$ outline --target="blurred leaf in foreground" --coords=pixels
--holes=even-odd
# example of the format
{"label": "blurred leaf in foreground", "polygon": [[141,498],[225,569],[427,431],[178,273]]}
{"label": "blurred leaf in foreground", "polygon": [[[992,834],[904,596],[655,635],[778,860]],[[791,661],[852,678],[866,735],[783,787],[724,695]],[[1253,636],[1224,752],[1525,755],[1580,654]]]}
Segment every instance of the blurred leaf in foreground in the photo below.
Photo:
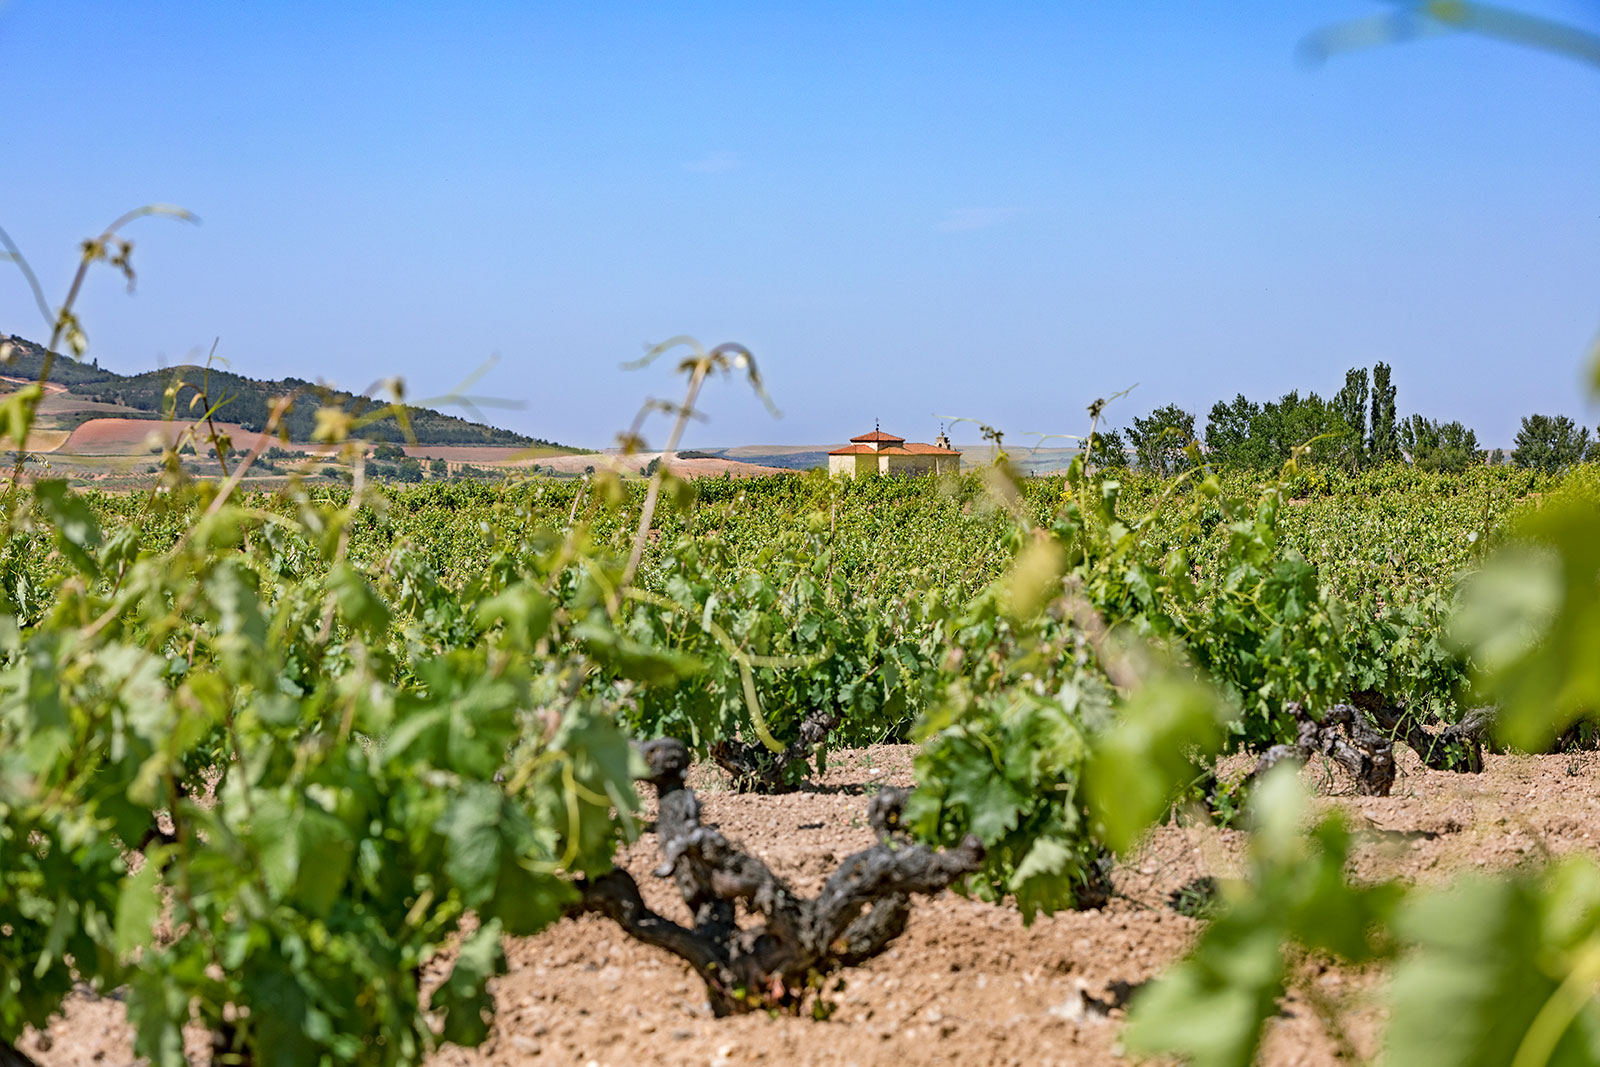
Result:
{"label": "blurred leaf in foreground", "polygon": [[1173,673],[1146,681],[1127,697],[1112,725],[1092,740],[1092,754],[1085,772],[1085,789],[1097,836],[1116,852],[1126,852],[1168,808],[1179,790],[1200,774],[1198,761],[1214,754],[1220,746],[1226,711],[1217,693],[1198,680]]}
{"label": "blurred leaf in foreground", "polygon": [[1345,880],[1344,869],[1349,856],[1350,834],[1336,815],[1323,820],[1304,832],[1308,803],[1294,770],[1282,768],[1269,772],[1256,789],[1250,805],[1254,824],[1248,881],[1223,883],[1225,909],[1201,936],[1192,953],[1139,993],[1132,1006],[1126,1037],[1131,1049],[1180,1054],[1197,1067],[1248,1067],[1254,1060],[1264,1022],[1278,1013],[1278,1002],[1285,992],[1284,946],[1291,941],[1359,964],[1385,956],[1392,950],[1385,932],[1388,919],[1404,891],[1395,885],[1355,886]]}
{"label": "blurred leaf in foreground", "polygon": [[1396,967],[1389,995],[1394,1017],[1387,1034],[1388,1063],[1460,1067],[1590,1064],[1600,1061],[1600,1006],[1593,994],[1600,977],[1600,870],[1587,858],[1569,860],[1536,877],[1522,875],[1509,879],[1469,878],[1407,902],[1396,918],[1397,931],[1417,948]]}
{"label": "blurred leaf in foreground", "polygon": [[1503,704],[1500,734],[1510,744],[1529,751],[1544,748],[1575,720],[1600,710],[1600,469],[1580,467],[1536,510],[1524,516],[1515,527],[1516,540],[1490,561],[1489,567],[1470,584],[1453,627],[1456,639],[1473,652],[1482,673],[1480,684],[1486,696]]}

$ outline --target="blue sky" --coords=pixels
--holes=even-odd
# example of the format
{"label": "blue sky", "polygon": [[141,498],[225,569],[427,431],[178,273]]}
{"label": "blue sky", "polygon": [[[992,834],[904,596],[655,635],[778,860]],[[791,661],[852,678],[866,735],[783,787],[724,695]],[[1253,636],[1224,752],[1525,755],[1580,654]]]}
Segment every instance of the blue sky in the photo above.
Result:
{"label": "blue sky", "polygon": [[[0,115],[0,218],[57,296],[70,276],[76,243],[126,208],[149,200],[182,203],[204,219],[199,228],[148,219],[134,228],[137,294],[101,273],[81,303],[94,358],[125,372],[186,359],[212,342],[241,374],[322,378],[351,389],[400,374],[415,398],[443,394],[493,355],[500,361],[472,390],[520,403],[492,420],[560,442],[605,446],[647,395],[671,395],[667,368],[621,372],[645,343],[681,333],[751,346],[785,415],[778,421],[731,383],[710,390],[688,444],[823,443],[882,425],[927,440],[944,412],[986,419],[1010,432],[1082,432],[1091,399],[1140,383],[1111,413],[1116,424],[1170,401],[1199,413],[1236,392],[1266,400],[1294,387],[1332,393],[1349,365],[1393,364],[1402,413],[1464,419],[1487,444],[1507,444],[1532,410],[1598,418],[1584,402],[1579,370],[1600,318],[1600,69],[1490,42],[1454,37],[1368,51],[1307,68],[1295,45],[1318,26],[1386,10],[1358,0],[1136,3],[254,3],[7,0],[0,5],[7,107]],[[0,275],[0,332],[44,334],[19,277]],[[1595,6],[1572,2],[1523,7],[1600,31]]]}

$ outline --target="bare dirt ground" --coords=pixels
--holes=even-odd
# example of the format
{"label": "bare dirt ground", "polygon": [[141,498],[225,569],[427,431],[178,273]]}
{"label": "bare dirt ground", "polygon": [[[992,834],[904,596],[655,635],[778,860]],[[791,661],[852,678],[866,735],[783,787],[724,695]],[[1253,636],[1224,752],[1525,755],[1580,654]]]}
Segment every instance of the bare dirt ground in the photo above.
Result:
{"label": "bare dirt ground", "polygon": [[[827,993],[838,1007],[831,1021],[760,1015],[711,1019],[700,982],[673,956],[636,944],[599,917],[563,922],[538,936],[507,943],[510,972],[496,984],[496,1032],[479,1050],[443,1049],[431,1061],[439,1067],[488,1067],[532,1063],[724,1066],[746,1064],[900,1067],[925,1064],[1097,1065],[1116,1061],[1126,994],[1180,956],[1201,926],[1171,909],[1169,895],[1198,876],[1234,874],[1244,836],[1236,831],[1167,826],[1115,872],[1117,896],[1102,910],[1059,914],[1024,928],[1015,909],[945,896],[917,902],[908,930],[884,956],[843,975],[843,986]],[[1457,775],[1428,771],[1406,752],[1392,797],[1355,797],[1335,771],[1314,763],[1303,774],[1322,806],[1343,809],[1359,837],[1351,875],[1437,884],[1462,871],[1504,869],[1575,849],[1595,851],[1600,830],[1600,755],[1490,756],[1483,774]],[[696,784],[707,820],[760,856],[802,892],[813,893],[843,857],[873,841],[863,817],[868,796],[881,784],[910,784],[910,747],[886,746],[835,754],[816,789],[775,797],[733,794],[713,772],[699,772]],[[20,1044],[45,1067],[133,1062],[120,1002],[79,997],[50,1029]],[[1342,1004],[1348,1037],[1365,1057],[1376,1053],[1383,1016],[1382,986],[1371,976],[1306,961],[1295,972],[1318,1001]],[[1268,1030],[1263,1063],[1325,1067],[1344,1062],[1306,995],[1294,992]],[[621,857],[656,909],[681,918],[681,907],[668,883],[648,875],[658,861],[654,836],[647,834]],[[450,962],[440,958],[430,969],[442,977]]]}
{"label": "bare dirt ground", "polygon": [[[1078,448],[1035,447],[1031,441],[1026,440],[1008,447],[1007,452],[1012,463],[1025,473],[1040,475],[1064,472],[1078,453]],[[776,457],[802,455],[817,457],[819,466],[826,466],[826,453],[843,446],[843,442],[805,445],[745,445],[726,448],[723,453],[727,459],[756,463]],[[991,465],[994,459],[993,445],[965,443],[955,445],[962,452],[961,465],[964,470],[976,470]]]}
{"label": "bare dirt ground", "polygon": [[40,429],[30,428],[27,438],[24,451],[35,453],[52,453],[61,447],[68,439],[71,431],[56,429]]}
{"label": "bare dirt ground", "polygon": [[[59,451],[67,454],[88,455],[142,455],[174,443],[185,433],[193,429],[197,438],[203,443],[209,430],[203,423],[197,425],[191,420],[165,420],[118,418],[97,418],[86,422],[74,430]],[[218,421],[214,424],[217,431],[230,436],[236,450],[247,451],[253,448],[262,436],[236,423]]]}
{"label": "bare dirt ground", "polygon": [[[11,385],[22,386],[34,384],[34,379],[5,375],[0,375],[0,381]],[[44,393],[48,395],[64,394],[68,391],[66,386],[56,382],[45,382],[42,387]]]}
{"label": "bare dirt ground", "polygon": [[[793,470],[727,459],[700,458],[686,459],[678,456],[672,462],[672,469],[681,477],[692,479],[702,477],[751,477],[795,474]],[[612,469],[624,475],[637,475],[640,470],[661,456],[662,452],[640,452],[629,455],[610,453],[570,455],[542,461],[542,465],[569,473],[580,473],[591,465],[597,470]]]}
{"label": "bare dirt ground", "polygon": [[[661,456],[662,452],[641,452],[628,455],[612,452],[582,453],[552,452],[547,450],[493,446],[455,445],[416,445],[404,447],[409,456],[425,460],[442,459],[453,467],[461,465],[526,468],[537,465],[567,474],[580,474],[590,467],[599,472],[609,470],[625,476],[637,476],[640,470]],[[724,459],[686,459],[678,457],[671,466],[681,477],[690,478],[730,475],[734,477],[749,477],[795,473],[788,469]]]}

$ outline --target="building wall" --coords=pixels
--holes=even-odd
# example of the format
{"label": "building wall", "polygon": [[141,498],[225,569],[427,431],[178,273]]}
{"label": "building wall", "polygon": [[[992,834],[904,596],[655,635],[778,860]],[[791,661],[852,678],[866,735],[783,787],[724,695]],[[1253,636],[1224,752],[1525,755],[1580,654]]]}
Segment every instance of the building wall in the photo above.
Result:
{"label": "building wall", "polygon": [[907,476],[934,473],[936,456],[925,454],[913,454],[911,455],[881,455],[877,457],[879,465],[878,470],[880,474]]}
{"label": "building wall", "polygon": [[848,454],[829,456],[829,474],[855,477],[859,475],[876,473],[879,460],[884,457],[868,454]]}
{"label": "building wall", "polygon": [[834,455],[829,457],[829,475],[854,477],[877,474],[903,476],[930,474],[958,474],[960,467],[960,455],[916,454],[907,455],[873,453]]}

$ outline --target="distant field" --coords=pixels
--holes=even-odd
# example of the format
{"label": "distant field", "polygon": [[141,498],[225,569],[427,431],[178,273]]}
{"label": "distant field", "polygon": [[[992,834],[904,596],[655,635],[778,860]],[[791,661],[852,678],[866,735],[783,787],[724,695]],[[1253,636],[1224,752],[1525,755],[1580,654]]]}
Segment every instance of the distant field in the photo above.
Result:
{"label": "distant field", "polygon": [[[175,444],[194,424],[187,421],[168,421],[120,417],[91,419],[73,429],[37,429],[32,432],[28,451],[50,455],[54,461],[69,461],[80,477],[93,478],[108,473],[135,473],[128,463],[151,460],[155,451]],[[626,477],[635,477],[662,453],[648,452],[626,456],[616,453],[575,453],[567,449],[464,445],[405,445],[406,454],[421,461],[444,460],[453,470],[463,466],[507,470],[540,468],[574,476],[589,470],[612,470]],[[719,459],[679,459],[673,466],[683,477],[751,477],[792,473],[791,468]],[[216,430],[231,437],[235,451],[247,452],[256,447],[262,435],[233,422],[217,422]],[[327,445],[299,443],[286,444],[270,439],[266,445],[315,455],[333,450]],[[205,452],[207,428],[203,424],[195,431],[196,447]]]}
{"label": "distant field", "polygon": [[[87,480],[144,476],[154,453],[179,441],[195,424],[193,419],[163,420],[156,412],[73,393],[61,382],[46,382],[26,451],[51,457],[53,464]],[[637,478],[660,453],[648,452],[625,456],[614,451],[588,452],[557,445],[451,444],[401,445],[407,456],[425,462],[442,459],[453,472],[465,467],[507,471],[537,467],[560,474],[580,475],[589,470],[612,470],[625,477]],[[713,457],[679,458],[673,466],[682,477],[761,477],[826,466],[828,446],[751,446],[721,451]],[[263,440],[261,434],[233,421],[218,421],[214,428],[230,437],[235,451],[248,452]],[[268,440],[266,445],[316,455],[333,451],[329,446],[299,442],[288,444]],[[0,375],[0,394],[30,383],[28,378]],[[196,449],[206,453],[207,426],[200,426],[194,434]]]}
{"label": "distant field", "polygon": [[[1064,471],[1081,450],[1076,448],[1042,448],[1032,449],[1025,446],[1008,444],[1006,451],[1012,463],[1025,473],[1032,474],[1054,473]],[[963,454],[963,467],[981,466],[993,461],[993,446],[984,445],[970,448]]]}
{"label": "distant field", "polygon": [[[31,384],[30,379],[6,375],[0,375],[0,381],[16,386]],[[58,394],[66,392],[65,386],[55,382],[47,382],[43,387],[45,394]]]}
{"label": "distant field", "polygon": [[[422,460],[441,459],[451,464],[491,467],[527,468],[535,466],[566,474],[581,474],[591,467],[597,471],[610,469],[625,476],[638,476],[640,469],[661,456],[661,452],[647,452],[624,456],[617,452],[577,453],[563,449],[454,445],[417,445],[404,448],[408,455]],[[743,477],[792,472],[786,468],[754,464],[725,459],[679,459],[674,462],[674,470],[686,477],[720,476],[725,473]]]}
{"label": "distant field", "polygon": [[[58,451],[74,455],[123,456],[147,454],[156,448],[172,445],[193,424],[186,422],[125,418],[99,418],[84,423],[73,431]],[[261,434],[247,430],[236,423],[215,423],[217,431],[231,436],[235,449],[246,450],[254,447]]]}
{"label": "distant field", "polygon": [[[635,476],[663,454],[657,451],[636,453],[625,456],[614,452],[560,457],[554,460],[543,461],[540,465],[565,473],[580,473],[592,466],[598,471],[609,468],[625,476]],[[794,473],[792,468],[751,463],[727,458],[687,458],[677,457],[672,464],[673,470],[681,476],[689,478],[730,476],[739,477],[751,477]]]}
{"label": "distant field", "polygon": [[477,445],[406,445],[404,450],[408,456],[424,460],[442,459],[448,462],[478,465],[493,465],[526,466],[534,464],[543,464],[556,457],[571,457],[575,455],[571,450],[536,447],[483,446]]}
{"label": "distant field", "polygon": [[[812,444],[808,445],[750,445],[701,449],[697,450],[730,459],[778,468],[799,469],[826,468],[828,461],[828,453],[841,444]],[[1030,448],[1024,445],[1007,445],[1007,451],[1013,463],[1026,473],[1040,474],[1063,471],[1079,451],[1075,448]],[[994,448],[989,444],[961,445],[963,468],[971,469],[992,463]]]}
{"label": "distant field", "polygon": [[802,470],[827,467],[829,451],[842,446],[838,444],[823,445],[782,446],[756,445],[698,450],[716,453],[728,459],[793,470]]}
{"label": "distant field", "polygon": [[25,451],[40,453],[52,453],[59,449],[68,439],[71,431],[59,429],[35,429],[30,430]]}

